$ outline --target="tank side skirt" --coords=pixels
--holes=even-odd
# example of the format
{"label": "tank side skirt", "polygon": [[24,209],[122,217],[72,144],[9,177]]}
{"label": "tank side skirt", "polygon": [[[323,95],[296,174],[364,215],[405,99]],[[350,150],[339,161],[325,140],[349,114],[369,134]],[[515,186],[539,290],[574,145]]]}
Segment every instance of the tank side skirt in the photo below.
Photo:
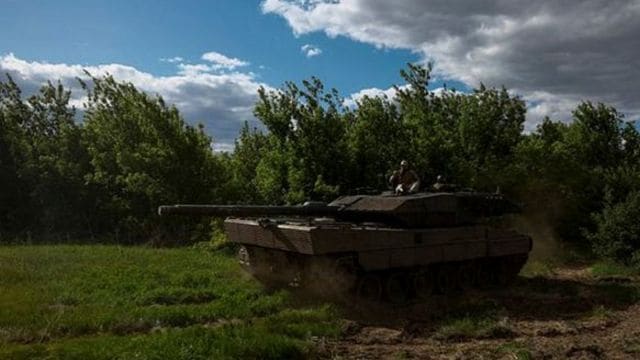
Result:
{"label": "tank side skirt", "polygon": [[242,244],[253,245],[302,253],[316,255],[347,252],[356,252],[405,248],[429,247],[458,244],[465,247],[469,243],[477,242],[485,227],[471,226],[453,228],[409,229],[341,226],[309,226],[282,224],[264,227],[260,225],[258,221],[242,219],[226,219],[225,224],[225,229],[231,241]]}
{"label": "tank side skirt", "polygon": [[264,227],[254,220],[232,219],[224,222],[231,241],[243,244],[281,250],[308,255],[328,255],[340,253],[357,253],[360,266],[366,271],[395,268],[422,266],[434,263],[462,261],[487,257],[497,257],[521,254],[526,256],[530,247],[530,238],[510,230],[489,229],[483,226],[452,228],[408,230],[404,229],[328,226],[308,226],[283,224]]}

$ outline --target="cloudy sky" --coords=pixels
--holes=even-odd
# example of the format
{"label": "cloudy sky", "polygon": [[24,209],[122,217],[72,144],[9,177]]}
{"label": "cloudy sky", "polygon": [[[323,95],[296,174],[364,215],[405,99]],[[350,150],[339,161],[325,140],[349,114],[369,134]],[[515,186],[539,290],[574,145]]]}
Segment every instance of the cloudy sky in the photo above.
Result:
{"label": "cloudy sky", "polygon": [[[418,0],[284,0],[244,1],[96,0],[80,2],[69,0],[0,0],[0,73],[10,73],[28,94],[46,80],[60,80],[72,89],[78,88],[74,77],[82,76],[83,68],[96,75],[111,73],[118,79],[130,81],[145,91],[159,94],[179,108],[189,122],[203,122],[220,149],[228,149],[244,120],[254,121],[251,112],[258,86],[278,87],[288,80],[298,81],[315,75],[346,97],[387,92],[392,85],[402,83],[397,72],[408,62],[434,62],[437,78],[432,88],[441,87],[443,83],[464,91],[483,83],[490,86],[505,86],[528,101],[527,129],[532,129],[546,115],[559,120],[569,120],[572,108],[581,100],[602,101],[615,106],[631,121],[640,117],[640,0],[521,1],[515,0],[436,1]],[[75,91],[74,104],[82,105],[82,91]]]}

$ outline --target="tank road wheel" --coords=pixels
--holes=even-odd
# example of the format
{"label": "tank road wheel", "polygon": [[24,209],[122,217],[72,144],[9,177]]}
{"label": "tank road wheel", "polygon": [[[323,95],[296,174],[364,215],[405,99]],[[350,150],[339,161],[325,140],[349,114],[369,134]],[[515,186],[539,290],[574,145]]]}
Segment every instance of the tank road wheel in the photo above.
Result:
{"label": "tank road wheel", "polygon": [[436,286],[439,292],[446,295],[452,294],[458,287],[458,271],[457,267],[452,265],[445,264],[438,267],[436,271],[436,281],[435,279]]}
{"label": "tank road wheel", "polygon": [[461,291],[465,291],[469,290],[474,286],[475,278],[475,270],[473,264],[470,262],[466,262],[461,264],[457,267],[458,279],[458,285]]}
{"label": "tank road wheel", "polygon": [[258,247],[248,246],[241,246],[237,253],[238,261],[243,268],[268,289],[277,289],[287,287],[294,278],[296,269],[294,264],[289,264],[285,254],[275,251],[266,250]]}
{"label": "tank road wheel", "polygon": [[526,257],[518,256],[507,256],[496,259],[496,272],[495,276],[497,285],[502,286],[507,286],[513,283],[516,279],[522,267],[526,261]]}
{"label": "tank road wheel", "polygon": [[333,259],[332,273],[333,271],[333,278],[332,285],[334,289],[340,293],[345,293],[354,288],[357,283],[357,266],[354,257],[349,256]]}
{"label": "tank road wheel", "polygon": [[238,249],[237,256],[238,261],[242,268],[267,287],[272,288],[277,288],[278,286],[277,282],[269,276],[270,270],[264,262],[258,260],[257,249],[243,245]]}
{"label": "tank road wheel", "polygon": [[415,294],[418,299],[423,300],[427,299],[431,297],[434,291],[435,287],[434,276],[433,272],[426,270],[428,269],[423,269],[416,272],[412,277],[412,281],[413,289]]}
{"label": "tank road wheel", "polygon": [[251,257],[249,251],[246,247],[242,245],[239,249],[237,254],[237,258],[239,263],[245,270],[250,271],[251,263]]}
{"label": "tank road wheel", "polygon": [[357,269],[353,257],[347,256],[335,258],[329,257],[311,256],[305,262],[303,266],[301,285],[308,290],[320,294],[343,295],[354,289],[357,284]]}
{"label": "tank road wheel", "polygon": [[385,296],[391,303],[399,305],[404,304],[408,301],[409,297],[409,291],[408,282],[405,274],[400,272],[396,272],[388,275],[385,279]]}
{"label": "tank road wheel", "polygon": [[379,276],[375,274],[365,274],[359,278],[356,288],[357,296],[362,299],[370,301],[379,301],[381,297],[382,293],[382,285],[381,280]]}
{"label": "tank road wheel", "polygon": [[495,267],[494,281],[495,285],[502,287],[508,285],[512,281],[515,276],[512,276],[510,269],[509,259],[505,258],[496,259]]}
{"label": "tank road wheel", "polygon": [[474,285],[481,289],[486,289],[491,286],[492,282],[493,282],[492,277],[492,268],[490,262],[487,260],[480,260],[475,262],[473,267],[474,271]]}

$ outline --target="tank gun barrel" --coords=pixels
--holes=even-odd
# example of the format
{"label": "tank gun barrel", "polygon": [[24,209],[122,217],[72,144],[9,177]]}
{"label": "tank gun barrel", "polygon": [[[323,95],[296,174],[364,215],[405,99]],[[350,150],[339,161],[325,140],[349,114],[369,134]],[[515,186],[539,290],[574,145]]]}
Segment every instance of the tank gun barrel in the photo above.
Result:
{"label": "tank gun barrel", "polygon": [[201,216],[226,217],[243,217],[266,216],[332,216],[341,208],[337,206],[317,205],[276,206],[262,205],[208,205],[186,204],[178,204],[176,205],[165,205],[158,208],[158,215],[178,215]]}
{"label": "tank gun barrel", "polygon": [[328,204],[316,202],[308,202],[303,205],[283,206],[261,205],[235,205],[183,204],[159,206],[158,211],[159,215],[175,215],[221,217],[292,217],[329,217],[341,222],[366,223],[376,223],[399,228],[444,227],[472,224],[487,218],[496,217],[519,211],[519,207],[499,194],[468,192],[444,193],[423,193],[400,196],[386,195],[371,196],[367,195],[344,196]]}

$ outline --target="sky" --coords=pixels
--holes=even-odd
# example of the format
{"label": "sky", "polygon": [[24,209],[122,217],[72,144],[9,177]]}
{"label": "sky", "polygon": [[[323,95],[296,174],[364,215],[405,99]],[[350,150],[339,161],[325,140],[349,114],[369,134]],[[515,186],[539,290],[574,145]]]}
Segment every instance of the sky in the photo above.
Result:
{"label": "sky", "polygon": [[393,84],[403,84],[398,72],[408,63],[433,62],[435,75],[431,88],[435,90],[443,86],[467,91],[482,84],[498,87],[504,86],[528,102],[526,130],[531,131],[546,115],[555,120],[570,121],[572,109],[581,101],[604,102],[614,106],[630,120],[640,119],[640,11],[640,0],[583,0],[565,1],[477,0],[472,2],[459,0],[252,0],[180,1],[158,0],[0,0],[0,74],[9,73],[28,95],[48,80],[59,80],[73,91],[73,104],[81,108],[84,96],[75,77],[84,77],[84,69],[95,75],[111,74],[119,80],[131,82],[144,91],[160,95],[179,109],[188,122],[204,124],[217,149],[231,149],[239,129],[246,120],[256,125],[252,112],[258,87],[279,88],[286,80],[299,82],[312,76],[318,76],[327,87],[334,87],[350,104],[364,94],[393,94]]}

